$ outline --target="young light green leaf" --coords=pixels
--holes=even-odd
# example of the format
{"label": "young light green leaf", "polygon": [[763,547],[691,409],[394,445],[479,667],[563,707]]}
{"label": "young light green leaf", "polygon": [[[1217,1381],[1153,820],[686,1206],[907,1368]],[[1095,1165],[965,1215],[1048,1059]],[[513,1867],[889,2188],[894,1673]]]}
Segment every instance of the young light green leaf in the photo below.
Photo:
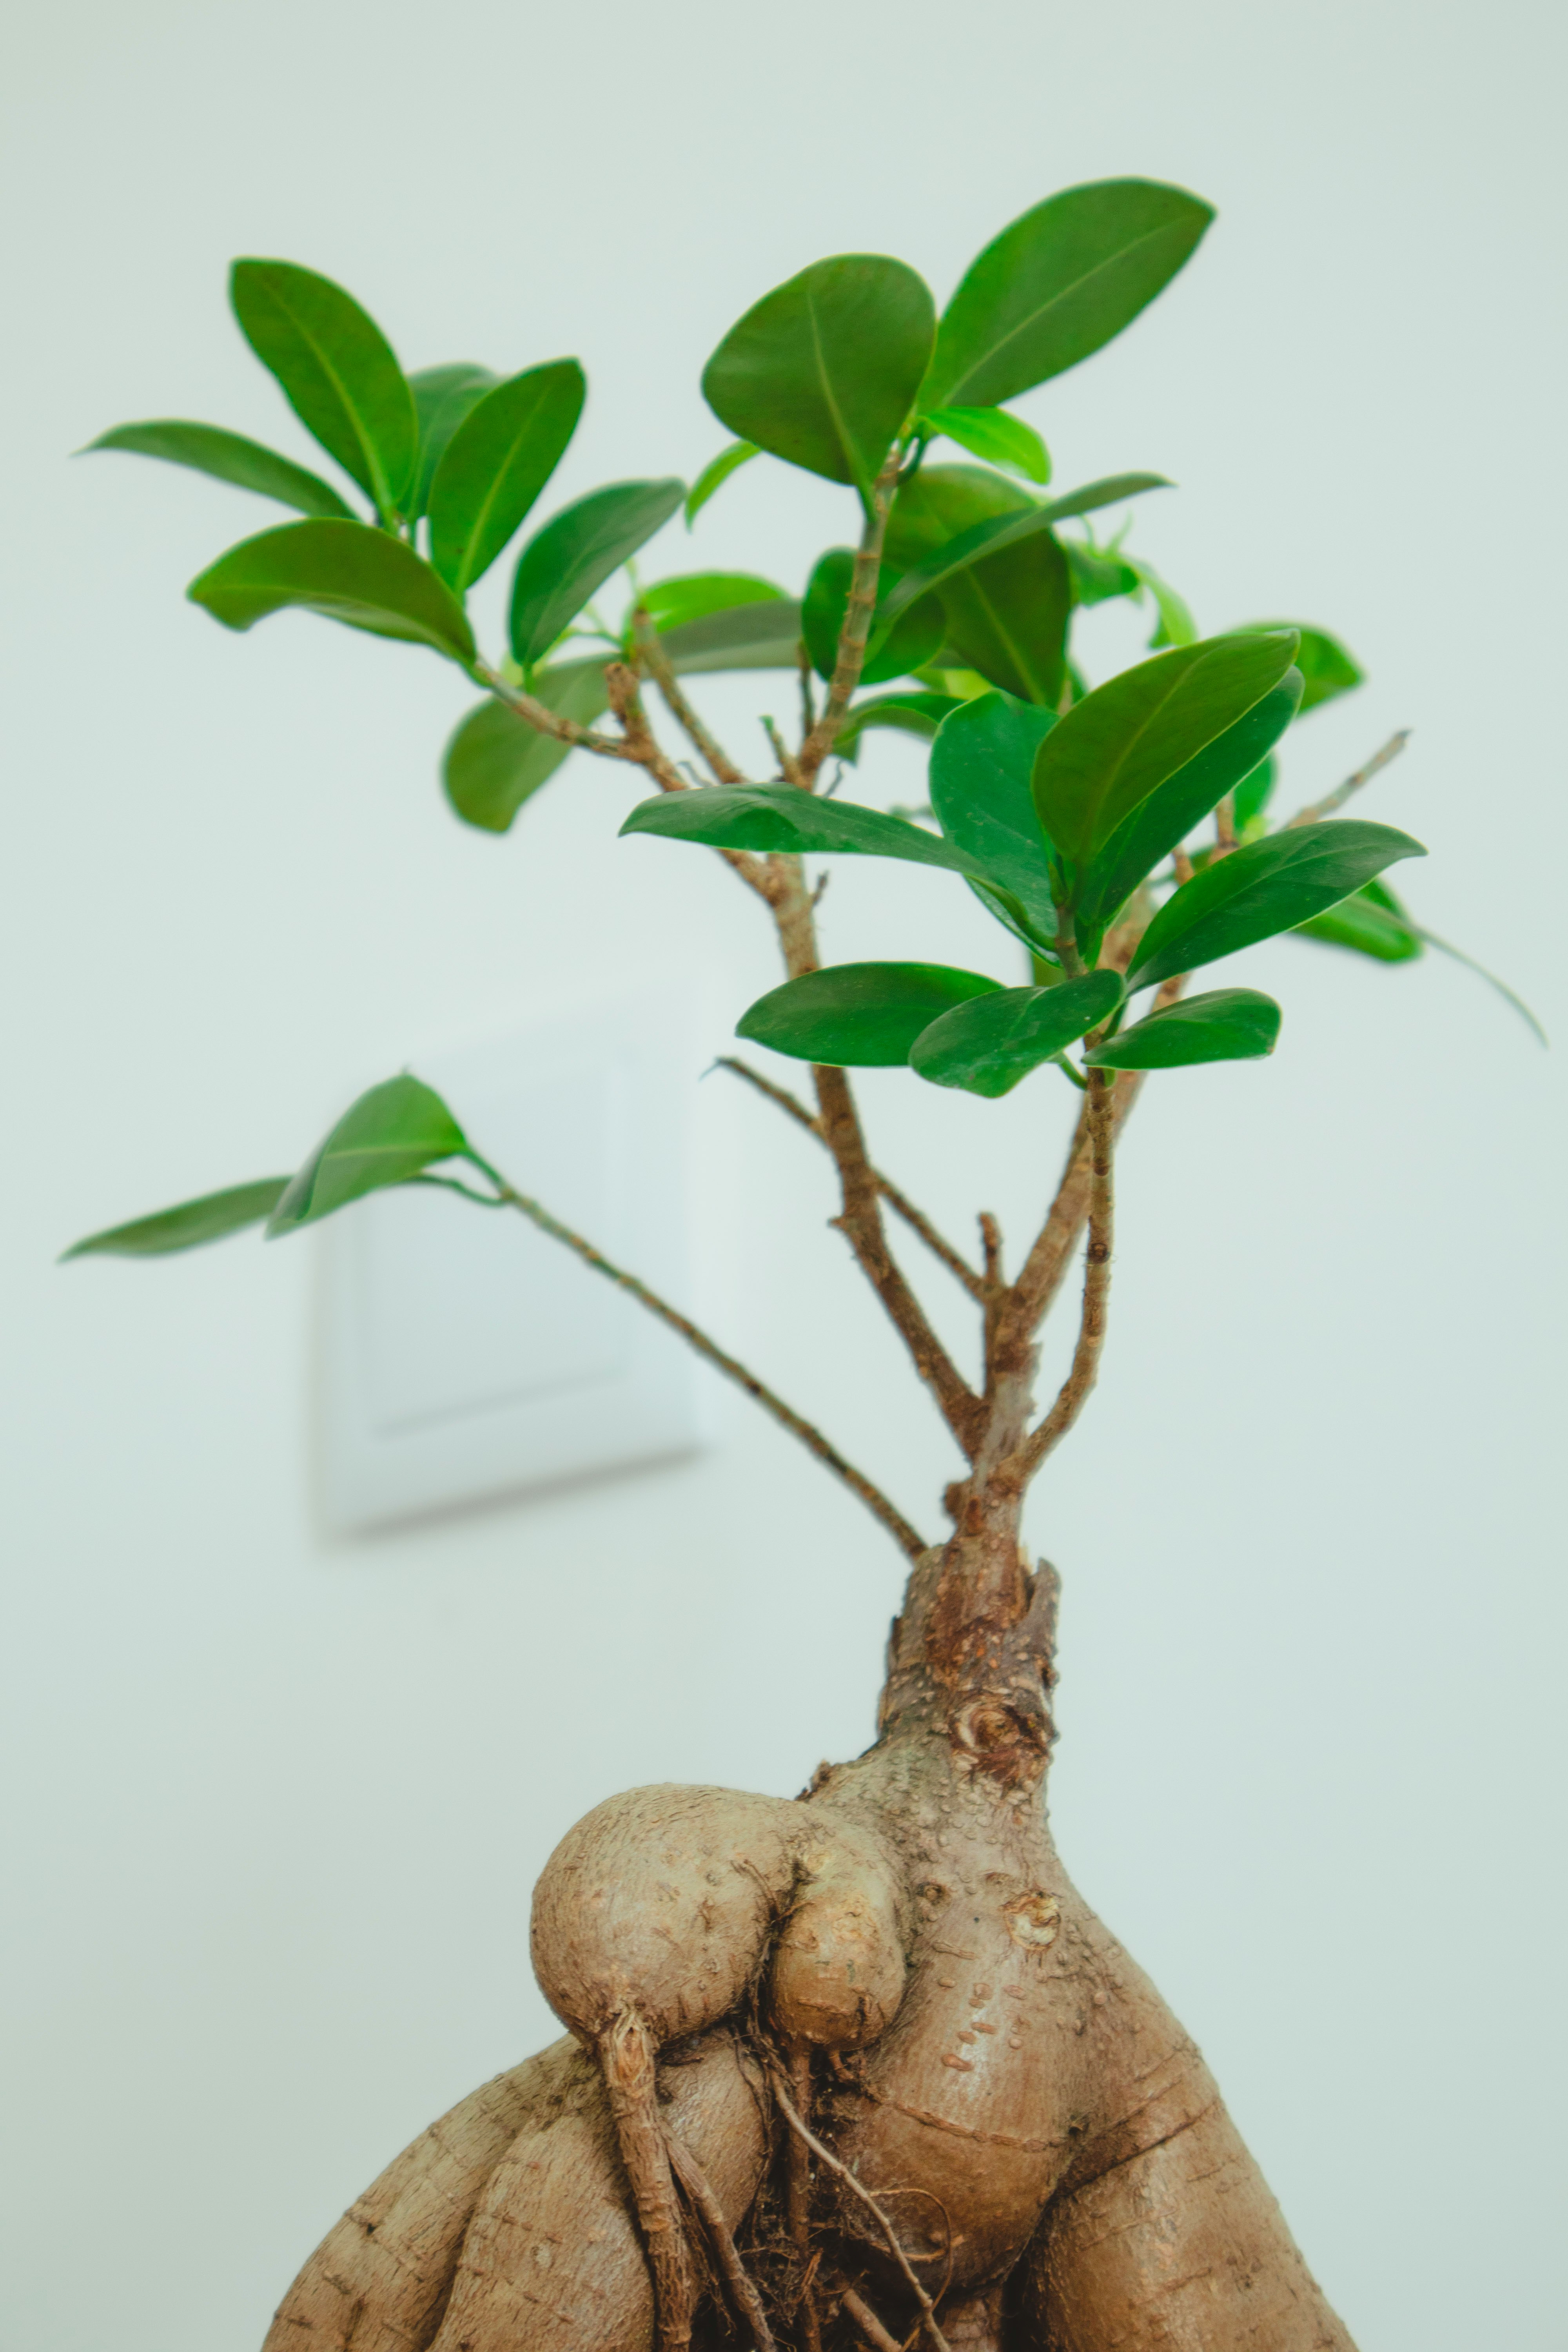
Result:
{"label": "young light green leaf", "polygon": [[467,1137],[439,1096],[406,1072],[367,1091],[341,1118],[282,1193],[268,1224],[268,1238],[276,1238],[297,1230],[374,1191],[408,1182],[437,1162],[468,1152]]}
{"label": "young light green leaf", "polygon": [[1287,829],[1238,849],[1204,867],[1168,899],[1144,932],[1128,975],[1128,987],[1142,987],[1216,960],[1321,915],[1398,859],[1426,855],[1423,845],[1394,828],[1353,820],[1331,820]]}
{"label": "young light green leaf", "polygon": [[[447,797],[457,814],[472,826],[499,834],[508,831],[520,809],[548,781],[567,757],[573,746],[539,731],[497,698],[488,698],[469,711],[451,736],[443,755],[442,774]],[[592,659],[536,671],[531,688],[535,698],[559,715],[588,727],[609,707],[603,661]]]}
{"label": "young light green leaf", "polygon": [[1034,428],[1003,410],[993,406],[951,407],[938,408],[918,418],[917,429],[924,437],[949,437],[984,461],[1018,473],[1041,486],[1050,481],[1051,463],[1045,444]]}
{"label": "young light green leaf", "polygon": [[1088,862],[1138,804],[1278,684],[1293,661],[1294,633],[1268,636],[1247,634],[1205,640],[1161,654],[1115,677],[1075,704],[1043,743],[1036,758],[1033,783],[1036,806],[1045,831],[1067,857],[1079,865]]}
{"label": "young light green leaf", "polygon": [[908,1056],[916,1073],[931,1082],[995,1098],[1007,1093],[1029,1074],[1109,1018],[1122,1000],[1123,985],[1118,972],[1101,969],[1050,987],[1012,989],[979,996],[939,1016],[917,1039]]}
{"label": "young light green leaf", "polygon": [[1424,952],[1423,936],[1411,923],[1398,899],[1381,883],[1374,880],[1321,914],[1296,927],[1297,934],[1388,962],[1410,961]]}
{"label": "young light green leaf", "polygon": [[279,501],[312,517],[353,520],[353,511],[330,483],[264,446],[221,428],[185,420],[163,419],[123,425],[108,431],[79,454],[112,449],[143,455],[185,467]]}
{"label": "young light green leaf", "polygon": [[[802,632],[818,676],[826,681],[833,677],[855,568],[855,552],[847,547],[828,550],[813,569],[802,604]],[[905,610],[889,631],[879,635],[873,621],[873,645],[861,667],[861,681],[868,686],[913,674],[927,666],[942,647],[946,623],[942,601],[932,596]],[[884,584],[889,577],[884,566]]]}
{"label": "young light green leaf", "polygon": [[463,612],[443,582],[406,544],[381,530],[353,521],[309,520],[279,527],[234,546],[190,584],[186,594],[227,627],[241,631],[285,607],[299,606],[377,635],[424,644],[467,667],[476,656],[475,642]]}
{"label": "young light green leaf", "polygon": [[734,471],[762,452],[757,446],[750,441],[741,440],[731,444],[702,470],[688,495],[683,510],[687,528],[689,532],[700,511]]}
{"label": "young light green leaf", "polygon": [[771,668],[797,671],[801,639],[801,607],[797,599],[773,599],[714,613],[661,629],[662,649],[677,673],[686,674]]}
{"label": "young light green leaf", "polygon": [[762,854],[845,854],[883,856],[984,877],[985,870],[977,861],[940,836],[899,817],[856,803],[804,793],[795,786],[742,785],[662,794],[636,805],[620,826],[622,835],[639,834]]}
{"label": "young light green leaf", "polygon": [[[889,627],[900,612],[922,595],[942,588],[952,576],[968,569],[982,558],[998,554],[1053,528],[1055,523],[1170,484],[1162,476],[1129,474],[1100,479],[1060,499],[1037,505],[1031,499],[972,525],[905,574],[880,609],[880,626]],[[1016,501],[1025,497],[1003,483]]]}
{"label": "young light green leaf", "polygon": [[904,427],[931,352],[935,329],[934,306],[924,282],[903,263],[882,256],[850,254],[818,262],[763,298],[727,334],[704,370],[701,391],[720,420],[745,440],[796,466],[868,492],[889,450]]}
{"label": "young light green leaf", "polygon": [[1200,635],[1189,607],[1176,591],[1144,560],[1130,556],[1126,560],[1141,588],[1146,590],[1154,604],[1157,618],[1155,630],[1150,640],[1151,650],[1197,643]]}
{"label": "young light green leaf", "polygon": [[1259,1058],[1273,1053],[1282,1018],[1279,1003],[1265,994],[1247,989],[1228,989],[1191,996],[1151,1013],[1086,1054],[1085,1062],[1093,1066],[1123,1070],[1153,1070],[1236,1059]]}
{"label": "young light green leaf", "polygon": [[1121,331],[1184,265],[1213,217],[1213,208],[1181,188],[1130,178],[1069,188],[1035,207],[1000,234],[972,264],[943,315],[921,405],[1002,402],[1077,364]]}
{"label": "young light green leaf", "polygon": [[890,729],[931,740],[948,714],[963,707],[962,698],[934,691],[904,689],[853,705],[839,729],[835,744],[836,753],[851,760],[857,756],[860,738],[868,731]]}
{"label": "young light green leaf", "polygon": [[558,513],[523,547],[514,577],[510,620],[512,654],[525,672],[540,660],[603,583],[658,531],[680,507],[686,487],[677,479],[619,482],[586,495]]}
{"label": "young light green leaf", "polygon": [[1036,754],[1056,723],[1055,713],[997,691],[962,704],[942,721],[931,756],[930,779],[932,808],[946,837],[973,858],[1018,902],[1037,941],[1052,942],[1058,929],[1047,851],[1029,783]]}
{"label": "young light green leaf", "polygon": [[1296,666],[1302,671],[1305,682],[1300,716],[1364,682],[1365,673],[1342,644],[1329,633],[1310,625],[1289,622],[1262,622],[1247,625],[1250,631],[1268,632],[1294,628],[1300,639]]}
{"label": "young light green leaf", "polygon": [[1143,583],[1127,557],[1075,541],[1063,541],[1072,579],[1075,604],[1088,607],[1116,598],[1136,596]]}
{"label": "young light green leaf", "polygon": [[89,1235],[62,1253],[61,1263],[88,1255],[162,1256],[211,1243],[258,1223],[270,1216],[290,1180],[276,1176],[202,1196],[164,1211]]}
{"label": "young light green leaf", "polygon": [[303,425],[373,499],[379,513],[389,517],[402,512],[414,484],[418,430],[413,394],[382,331],[344,289],[313,271],[279,260],[243,259],[233,265],[230,291],[235,315],[254,352],[273,373]]}
{"label": "young light green leaf", "polygon": [[426,513],[434,474],[455,432],[473,408],[501,380],[489,369],[471,362],[442,364],[410,375],[407,381],[415,401],[418,427],[418,451],[415,490],[409,504],[409,519],[416,520]]}
{"label": "young light green leaf", "polygon": [[630,645],[632,614],[640,606],[661,635],[714,614],[760,604],[787,603],[784,591],[766,580],[746,573],[711,572],[669,578],[641,589],[627,614],[623,634]]}
{"label": "young light green leaf", "polygon": [[528,370],[488,390],[457,426],[437,467],[428,499],[432,563],[460,596],[485,572],[525,519],[570,443],[585,400],[586,382],[578,361],[570,358]]}
{"label": "young light green leaf", "polygon": [[892,1066],[904,1065],[916,1040],[940,1013],[972,998],[1000,992],[996,982],[982,975],[941,965],[868,962],[831,967],[786,982],[753,1003],[737,1026],[737,1035],[797,1059],[835,1066]]}
{"label": "young light green leaf", "polygon": [[1121,823],[1085,868],[1072,895],[1081,951],[1089,958],[1098,951],[1099,939],[1135,888],[1258,763],[1295,718],[1302,685],[1293,667],[1244,715],[1139,803]]}

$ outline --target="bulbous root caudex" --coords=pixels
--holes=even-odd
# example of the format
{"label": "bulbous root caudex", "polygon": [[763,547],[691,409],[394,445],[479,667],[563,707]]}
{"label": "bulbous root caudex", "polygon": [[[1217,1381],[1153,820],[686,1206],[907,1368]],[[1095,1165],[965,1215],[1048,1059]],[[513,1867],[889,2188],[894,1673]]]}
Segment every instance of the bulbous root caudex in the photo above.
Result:
{"label": "bulbous root caudex", "polygon": [[1074,1891],[1054,1853],[1040,1797],[1050,1739],[1052,1576],[1026,1577],[1024,1612],[955,1666],[937,1666],[942,1555],[920,1559],[892,1642],[878,1744],[791,1801],[706,1788],[645,1788],[600,1805],[555,1850],[534,1897],[533,1966],[567,2036],[463,2102],[399,2158],[330,2233],[279,2308],[265,2352],[657,2352],[929,2347],[940,2352],[1354,2352],[1296,2249],[1200,2058],[1149,1983]]}

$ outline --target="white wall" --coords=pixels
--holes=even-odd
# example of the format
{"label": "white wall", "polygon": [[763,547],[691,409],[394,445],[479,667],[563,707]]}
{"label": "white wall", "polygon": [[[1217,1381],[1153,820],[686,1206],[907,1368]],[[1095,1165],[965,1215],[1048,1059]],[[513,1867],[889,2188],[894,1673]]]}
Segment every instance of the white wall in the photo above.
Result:
{"label": "white wall", "polygon": [[[945,290],[984,237],[1052,187],[1121,171],[1184,180],[1222,210],[1189,274],[1114,351],[1027,402],[1068,481],[1137,464],[1178,478],[1137,530],[1211,626],[1279,611],[1341,628],[1373,682],[1303,730],[1288,783],[1307,797],[1406,722],[1415,744],[1366,808],[1431,844],[1409,895],[1568,1032],[1562,983],[1562,16],[1545,2],[1050,6],[515,6],[61,1],[12,20],[6,71],[5,814],[5,1496],[8,1597],[6,2341],[44,2352],[250,2352],[299,2258],[387,2157],[441,2107],[552,2032],[525,1961],[529,1886],[555,1837],[602,1794],[654,1777],[784,1790],[864,1742],[898,1558],[782,1436],[739,1415],[705,1462],[348,1545],[320,1532],[310,1482],[310,1248],[235,1245],[162,1267],[51,1265],[83,1229],[296,1160],[354,1087],[443,1045],[663,971],[678,934],[738,1007],[773,970],[751,906],[691,853],[612,843],[624,788],[569,769],[505,844],[458,828],[437,796],[434,760],[464,689],[437,660],[292,618],[232,639],[181,601],[184,581],[268,510],[195,477],[69,452],[112,421],[174,412],[304,447],[224,310],[223,268],[237,251],[298,257],[348,282],[416,364],[469,354],[505,367],[579,350],[594,395],[562,486],[700,466],[721,438],[695,390],[700,360],[751,299],[825,250],[896,249]],[[1288,943],[1247,960],[1288,1009],[1273,1064],[1154,1082],[1127,1151],[1112,1349],[1092,1412],[1038,1493],[1033,1527],[1068,1578],[1057,1822],[1070,1864],[1196,2031],[1362,2352],[1559,2348],[1561,1869],[1552,1829],[1561,1717],[1561,1062],[1454,967],[1382,971]],[[701,1111],[735,1171],[713,1202],[709,1311],[931,1527],[943,1444],[843,1265],[813,1151],[712,1082]],[[1043,1080],[998,1108],[887,1080],[866,1088],[878,1146],[956,1224],[988,1202],[1019,1237],[1067,1116]],[[994,942],[936,877],[844,871],[827,901],[831,950],[986,957]],[[826,486],[759,467],[725,492],[694,551],[795,580],[845,519]],[[718,698],[754,755],[746,689]]]}

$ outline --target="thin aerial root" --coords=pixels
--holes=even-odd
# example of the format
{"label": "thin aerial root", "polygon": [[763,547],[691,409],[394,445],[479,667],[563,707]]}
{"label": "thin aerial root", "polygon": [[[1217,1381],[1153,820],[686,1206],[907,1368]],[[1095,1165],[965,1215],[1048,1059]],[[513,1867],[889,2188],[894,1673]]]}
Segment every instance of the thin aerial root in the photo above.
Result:
{"label": "thin aerial root", "polygon": [[634,2009],[624,2007],[599,2040],[598,2054],[619,2147],[645,2242],[653,2280],[658,2352],[684,2352],[690,2342],[696,2294],[689,2250],[673,2179],[669,2146],[657,2104],[656,2046],[648,2028]]}
{"label": "thin aerial root", "polygon": [[761,2296],[739,2253],[716,2195],[696,2159],[674,2134],[666,2133],[666,2143],[674,2175],[703,2226],[720,2274],[739,2317],[751,2331],[755,2352],[777,2352]]}
{"label": "thin aerial root", "polygon": [[[820,2326],[814,2291],[816,2266],[812,2258],[810,2219],[811,2184],[808,2147],[803,2138],[792,2136],[786,2149],[786,2211],[789,2231],[800,2265],[802,2285],[799,2317],[805,2352],[820,2352]],[[808,2045],[795,2043],[788,2053],[792,2087],[802,2109],[809,2115],[812,2096],[811,2053]]]}
{"label": "thin aerial root", "polygon": [[952,2352],[936,2319],[934,2304],[909,2262],[891,2221],[877,2199],[809,2129],[794,2105],[781,2076],[774,2074],[774,2095],[777,2105],[794,2132],[816,2157],[872,2214],[921,2309],[924,2327],[935,2352]]}
{"label": "thin aerial root", "polygon": [[851,2320],[873,2352],[904,2352],[901,2344],[885,2326],[857,2292],[851,2289],[843,2294],[840,2307]]}

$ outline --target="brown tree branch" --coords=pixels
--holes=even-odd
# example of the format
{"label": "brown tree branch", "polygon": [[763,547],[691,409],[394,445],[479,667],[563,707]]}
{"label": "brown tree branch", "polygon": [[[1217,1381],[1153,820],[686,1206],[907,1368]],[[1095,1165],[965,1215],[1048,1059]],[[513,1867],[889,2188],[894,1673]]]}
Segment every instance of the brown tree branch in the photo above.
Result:
{"label": "brown tree branch", "polygon": [[[977,1302],[984,1297],[985,1281],[891,1180],[874,1168],[872,1172],[879,1195]],[[782,1109],[826,1148],[820,1120],[795,1096],[736,1057],[720,1056],[713,1065],[742,1078]]]}
{"label": "brown tree branch", "polygon": [[882,547],[898,478],[900,451],[897,443],[889,451],[873,487],[856,557],[844,623],[840,635],[834,673],[824,706],[803,742],[798,763],[805,787],[812,788],[824,760],[833,749],[840,725],[860,679],[876,604]]}
{"label": "brown tree branch", "polygon": [[1046,1419],[1019,1449],[998,1466],[997,1482],[1004,1489],[1021,1492],[1052,1449],[1075,1423],[1096,1381],[1106,1334],[1114,1223],[1113,1164],[1116,1127],[1114,1098],[1118,1082],[1113,1074],[1090,1068],[1083,1114],[1089,1161],[1088,1243],[1079,1328],[1070,1369]]}
{"label": "brown tree branch", "polygon": [[496,1188],[499,1202],[518,1211],[542,1231],[572,1250],[585,1264],[642,1306],[734,1383],[797,1439],[858,1496],[910,1559],[925,1549],[924,1540],[881,1492],[839,1454],[828,1440],[696,1325],[635,1276],[615,1265],[588,1241],[549,1213],[539,1202],[519,1192],[493,1166],[473,1152],[472,1161]]}
{"label": "brown tree branch", "polygon": [[707,765],[715,781],[721,785],[738,785],[746,781],[706,726],[681,689],[649,614],[639,605],[633,617],[638,656],[671,715]]}
{"label": "brown tree branch", "polygon": [[1321,820],[1336,811],[1400,754],[1410,739],[1413,730],[1405,729],[1394,733],[1368,761],[1326,797],[1300,810],[1287,821],[1286,830]]}

